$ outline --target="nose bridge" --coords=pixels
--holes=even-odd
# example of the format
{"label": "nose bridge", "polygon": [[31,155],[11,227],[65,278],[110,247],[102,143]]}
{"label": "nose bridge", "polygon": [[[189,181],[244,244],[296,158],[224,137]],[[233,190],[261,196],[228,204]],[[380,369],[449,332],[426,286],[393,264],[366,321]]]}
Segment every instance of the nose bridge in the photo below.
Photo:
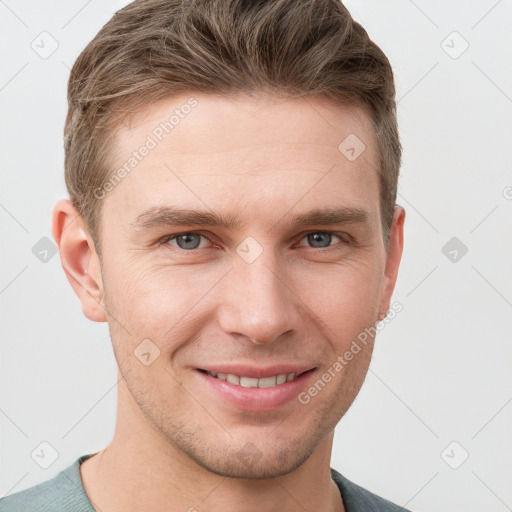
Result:
{"label": "nose bridge", "polygon": [[253,261],[234,255],[233,268],[224,284],[225,288],[225,294],[221,304],[220,319],[221,327],[229,334],[242,334],[258,344],[268,344],[275,340],[281,335],[297,327],[300,317],[294,295],[272,250],[266,249]]}

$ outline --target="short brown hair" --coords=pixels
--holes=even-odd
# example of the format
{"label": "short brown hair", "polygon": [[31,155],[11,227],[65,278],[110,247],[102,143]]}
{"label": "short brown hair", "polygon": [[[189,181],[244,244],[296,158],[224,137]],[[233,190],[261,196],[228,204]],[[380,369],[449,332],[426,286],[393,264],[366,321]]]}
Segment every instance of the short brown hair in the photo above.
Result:
{"label": "short brown hair", "polygon": [[395,203],[402,148],[398,133],[393,72],[388,59],[359,23],[355,22],[339,0],[136,0],[116,13],[82,52],[73,66],[68,84],[68,112],[65,125],[65,179],[70,198],[89,230],[99,253],[101,201],[93,193],[115,171],[109,163],[112,132],[129,113],[166,97],[190,91],[218,94],[253,93],[263,90],[293,97],[323,95],[336,101],[363,106],[374,126],[379,158],[380,209],[385,248],[389,248],[389,236]]}

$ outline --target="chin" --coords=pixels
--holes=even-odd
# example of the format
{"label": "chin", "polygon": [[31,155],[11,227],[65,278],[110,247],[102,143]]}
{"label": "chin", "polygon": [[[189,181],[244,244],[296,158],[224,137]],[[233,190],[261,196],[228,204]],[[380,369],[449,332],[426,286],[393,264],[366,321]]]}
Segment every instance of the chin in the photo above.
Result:
{"label": "chin", "polygon": [[206,457],[189,456],[199,465],[208,471],[219,476],[240,479],[269,479],[283,476],[293,471],[302,465],[309,457],[311,453],[302,453],[287,451],[284,455],[282,452],[269,454],[264,454],[251,443],[247,443],[240,450],[229,454],[225,453],[214,458],[211,453]]}

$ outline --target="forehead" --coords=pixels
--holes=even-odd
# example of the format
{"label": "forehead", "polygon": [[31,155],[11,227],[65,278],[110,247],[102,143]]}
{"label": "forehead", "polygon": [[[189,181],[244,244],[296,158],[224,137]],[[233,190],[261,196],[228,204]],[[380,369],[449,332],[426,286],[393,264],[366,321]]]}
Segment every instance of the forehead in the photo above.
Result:
{"label": "forehead", "polygon": [[120,215],[127,223],[142,212],[152,207],[178,206],[183,208],[208,209],[227,215],[247,213],[246,222],[253,216],[274,218],[292,207],[297,213],[320,204],[331,207],[346,206],[358,207],[378,215],[377,149],[372,124],[365,111],[359,107],[341,104],[319,97],[296,99],[239,96],[227,97],[199,94],[183,94],[151,104],[117,129],[113,151],[113,170],[117,177],[113,182],[104,204],[104,216]]}

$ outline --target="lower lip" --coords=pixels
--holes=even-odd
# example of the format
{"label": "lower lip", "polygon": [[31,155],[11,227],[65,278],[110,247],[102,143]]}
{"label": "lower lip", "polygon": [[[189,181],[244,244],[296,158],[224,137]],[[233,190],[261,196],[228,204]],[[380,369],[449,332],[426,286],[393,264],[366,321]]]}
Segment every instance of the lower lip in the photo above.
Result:
{"label": "lower lip", "polygon": [[250,388],[232,384],[228,382],[214,377],[199,370],[194,371],[202,380],[206,385],[225,401],[239,409],[249,411],[259,411],[261,412],[274,410],[297,397],[301,390],[303,390],[314,372],[314,369],[308,371],[291,381],[273,387],[265,388]]}

